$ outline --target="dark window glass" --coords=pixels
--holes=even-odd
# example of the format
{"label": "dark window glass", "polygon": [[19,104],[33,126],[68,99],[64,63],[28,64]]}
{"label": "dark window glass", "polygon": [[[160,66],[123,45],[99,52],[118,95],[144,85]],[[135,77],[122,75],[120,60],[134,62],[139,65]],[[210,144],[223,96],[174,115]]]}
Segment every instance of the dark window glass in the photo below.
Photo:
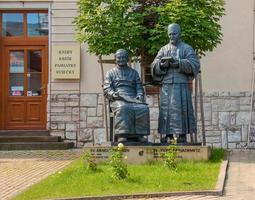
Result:
{"label": "dark window glass", "polygon": [[23,14],[21,13],[3,13],[2,18],[2,32],[3,36],[23,36]]}
{"label": "dark window glass", "polygon": [[29,50],[28,53],[28,72],[39,72],[43,71],[41,69],[41,51],[37,50]]}
{"label": "dark window glass", "polygon": [[10,96],[24,96],[24,74],[9,74],[10,86],[9,90],[10,92]]}
{"label": "dark window glass", "polygon": [[28,36],[41,36],[48,35],[48,14],[46,13],[28,13],[27,16],[27,28]]}
{"label": "dark window glass", "polygon": [[29,73],[27,74],[28,80],[28,87],[27,96],[40,96],[41,94],[41,74],[37,74],[33,73],[29,74]]}

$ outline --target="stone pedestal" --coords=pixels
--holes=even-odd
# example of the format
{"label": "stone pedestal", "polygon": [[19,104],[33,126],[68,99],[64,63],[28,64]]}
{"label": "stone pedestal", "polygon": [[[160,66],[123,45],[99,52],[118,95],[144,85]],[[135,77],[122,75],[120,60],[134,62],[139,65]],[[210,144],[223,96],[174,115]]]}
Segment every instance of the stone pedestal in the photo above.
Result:
{"label": "stone pedestal", "polygon": [[[148,161],[157,160],[161,160],[162,156],[165,152],[169,151],[168,146],[126,146],[124,152],[125,156],[127,157],[126,161],[133,164],[144,163]],[[211,148],[210,147],[198,146],[177,146],[177,151],[178,151],[177,155],[178,159],[193,160],[208,160],[210,156],[211,152]],[[96,162],[101,162],[106,161],[109,157],[111,149],[117,147],[103,146],[94,146],[92,147],[86,147],[84,148],[85,152],[89,152],[96,160]]]}

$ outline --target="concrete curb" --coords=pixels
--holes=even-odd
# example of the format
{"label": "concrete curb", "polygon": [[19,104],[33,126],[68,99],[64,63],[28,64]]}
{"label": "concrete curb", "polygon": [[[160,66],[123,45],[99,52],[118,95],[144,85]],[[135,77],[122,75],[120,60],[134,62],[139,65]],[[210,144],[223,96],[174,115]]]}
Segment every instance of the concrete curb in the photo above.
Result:
{"label": "concrete curb", "polygon": [[216,186],[215,191],[218,191],[218,193],[221,197],[223,195],[225,182],[226,181],[226,177],[228,166],[229,161],[228,160],[224,160],[221,165],[219,174],[218,179]]}
{"label": "concrete curb", "polygon": [[224,187],[225,183],[227,170],[229,161],[228,160],[224,160],[221,165],[217,183],[216,184],[215,190],[211,190],[191,191],[169,192],[148,193],[128,194],[115,195],[97,196],[77,197],[66,198],[62,198],[54,199],[55,200],[117,200],[122,199],[141,198],[147,198],[166,197],[176,196],[191,195],[199,195],[222,196],[224,191]]}

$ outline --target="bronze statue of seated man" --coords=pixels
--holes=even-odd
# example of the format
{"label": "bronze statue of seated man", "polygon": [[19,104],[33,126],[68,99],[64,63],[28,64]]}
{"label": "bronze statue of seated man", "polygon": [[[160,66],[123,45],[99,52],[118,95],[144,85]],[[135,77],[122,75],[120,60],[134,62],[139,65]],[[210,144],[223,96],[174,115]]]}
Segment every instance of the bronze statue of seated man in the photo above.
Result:
{"label": "bronze statue of seated man", "polygon": [[128,52],[123,49],[119,49],[115,55],[116,65],[117,66],[107,72],[104,83],[104,94],[110,101],[110,105],[112,110],[114,114],[114,133],[118,140],[118,142],[128,142],[132,141],[145,142],[146,140],[144,136],[150,135],[149,118],[149,109],[145,101],[144,96],[144,92],[139,75],[137,71],[128,66]]}

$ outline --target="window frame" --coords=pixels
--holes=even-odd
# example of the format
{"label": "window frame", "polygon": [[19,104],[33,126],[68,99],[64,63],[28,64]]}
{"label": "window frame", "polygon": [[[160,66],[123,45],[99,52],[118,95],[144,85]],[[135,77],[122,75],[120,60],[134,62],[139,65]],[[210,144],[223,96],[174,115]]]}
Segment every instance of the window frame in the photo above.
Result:
{"label": "window frame", "polygon": [[[14,40],[22,38],[24,39],[28,39],[34,38],[32,39],[48,38],[49,34],[49,20],[48,22],[48,35],[30,36],[28,35],[27,16],[28,13],[44,13],[48,14],[48,10],[42,9],[43,10],[39,9],[40,10],[0,10],[0,38],[2,38],[4,40],[8,39],[9,40]],[[2,14],[4,13],[22,13],[23,15],[23,35],[21,36],[4,36],[2,32]],[[48,18],[49,19],[49,15]]]}

